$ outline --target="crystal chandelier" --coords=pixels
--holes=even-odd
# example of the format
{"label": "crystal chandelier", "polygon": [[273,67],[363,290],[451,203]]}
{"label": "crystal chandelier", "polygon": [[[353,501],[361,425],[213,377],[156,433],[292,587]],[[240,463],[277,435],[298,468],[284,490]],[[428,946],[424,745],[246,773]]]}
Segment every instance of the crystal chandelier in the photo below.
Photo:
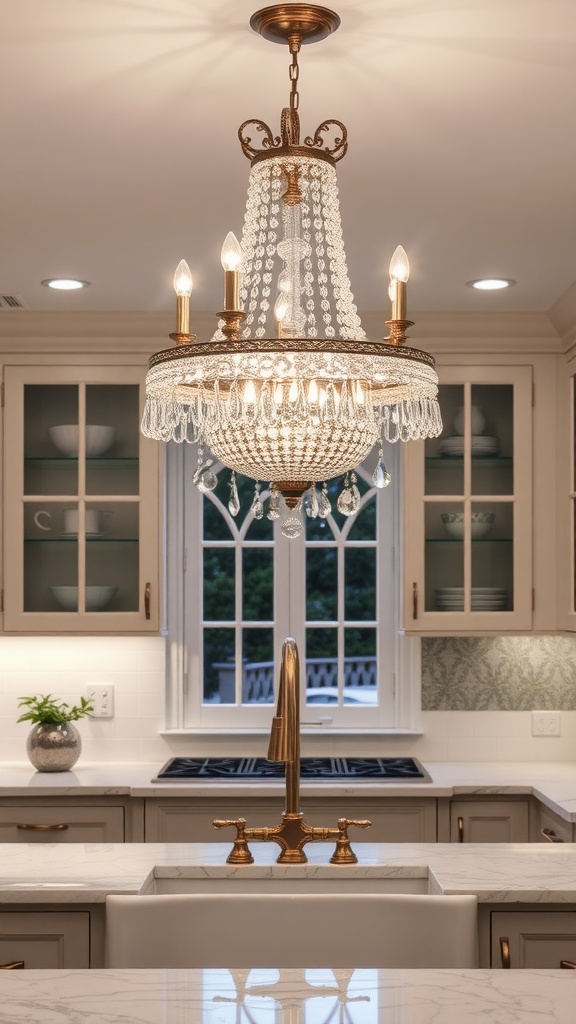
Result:
{"label": "crystal chandelier", "polygon": [[391,259],[389,293],[392,305],[388,337],[376,343],[365,338],[351,290],[343,244],[335,166],[347,151],[347,130],[339,120],[325,120],[312,135],[300,140],[298,77],[300,45],[321,40],[337,29],[341,21],[334,12],[318,5],[287,3],[264,8],[251,16],[251,27],[269,41],[287,44],[291,55],[289,106],[283,109],[279,136],[260,120],[246,120],[239,129],[240,147],[251,163],[242,243],[229,233],[222,248],[225,288],[224,308],[211,341],[199,343],[189,329],[189,300],[193,281],[184,260],[176,270],[177,330],[170,336],[175,346],[151,356],[146,382],[147,395],[142,427],[144,435],[164,441],[199,443],[198,483],[207,491],[217,482],[204,461],[204,444],[227,467],[236,472],[255,479],[257,499],[261,481],[270,483],[271,500],[277,508],[281,494],[289,508],[296,507],[308,490],[307,514],[317,514],[316,484],[346,474],[341,511],[352,515],[357,504],[353,471],[379,443],[381,456],[373,480],[378,487],[390,480],[382,463],[382,439],[407,441],[439,435],[442,427],[437,397],[438,380],[431,355],[406,345],[406,286],[410,265],[400,245]]}

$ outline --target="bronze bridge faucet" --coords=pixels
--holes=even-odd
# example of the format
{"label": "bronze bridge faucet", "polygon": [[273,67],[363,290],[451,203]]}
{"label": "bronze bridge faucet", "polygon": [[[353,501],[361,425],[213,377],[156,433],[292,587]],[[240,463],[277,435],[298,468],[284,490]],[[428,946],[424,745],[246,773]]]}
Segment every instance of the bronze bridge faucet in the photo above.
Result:
{"label": "bronze bridge faucet", "polygon": [[369,820],[338,819],[337,828],[313,827],[305,823],[300,807],[300,724],[299,711],[300,689],[299,659],[296,641],[289,637],[283,642],[277,711],[273,719],[267,760],[285,763],[286,805],[280,824],[273,827],[249,828],[245,819],[213,821],[213,826],[218,829],[230,826],[237,828],[237,835],[226,863],[234,864],[251,864],[254,860],[247,843],[252,840],[277,843],[281,848],[277,863],[301,864],[308,862],[303,847],[310,842],[336,841],[336,847],[329,863],[336,864],[355,864],[358,859],[351,847],[347,829],[352,825],[365,829],[372,825]]}

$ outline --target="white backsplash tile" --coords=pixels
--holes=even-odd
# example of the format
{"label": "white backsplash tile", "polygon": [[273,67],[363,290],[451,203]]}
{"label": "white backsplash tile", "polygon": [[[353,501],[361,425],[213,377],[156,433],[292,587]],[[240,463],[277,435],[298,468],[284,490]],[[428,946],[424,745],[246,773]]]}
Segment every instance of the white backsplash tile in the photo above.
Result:
{"label": "white backsplash tile", "polygon": [[[343,756],[362,753],[371,756],[415,755],[423,761],[576,761],[576,681],[576,639],[550,636],[543,638],[483,638],[482,646],[458,639],[423,644],[423,735],[411,737],[303,736],[303,755],[338,752]],[[3,738],[1,759],[26,762],[27,723],[17,724],[19,696],[51,692],[69,703],[77,703],[90,682],[112,683],[115,688],[115,717],[110,720],[81,720],[79,724],[83,743],[82,758],[91,761],[150,761],[162,763],[174,754],[223,754],[264,755],[267,746],[265,736],[161,736],[164,717],[164,638],[157,637],[0,637],[0,726]],[[531,708],[559,710],[552,702],[561,696],[564,702],[561,709],[561,737],[531,737]],[[490,700],[500,701],[500,706],[517,705],[507,710],[481,709],[485,694],[482,676],[488,672]],[[498,684],[494,677],[494,666],[506,667]],[[502,646],[502,641],[523,640],[521,644]]]}

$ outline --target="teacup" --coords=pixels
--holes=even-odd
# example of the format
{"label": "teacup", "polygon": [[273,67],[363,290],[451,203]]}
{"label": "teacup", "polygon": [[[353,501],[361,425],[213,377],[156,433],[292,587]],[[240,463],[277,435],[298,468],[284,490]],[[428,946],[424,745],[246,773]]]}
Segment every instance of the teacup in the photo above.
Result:
{"label": "teacup", "polygon": [[[95,509],[86,508],[85,513],[85,532],[87,536],[100,533],[100,518],[101,514],[99,510]],[[65,534],[78,535],[78,530],[79,514],[77,509],[69,509],[64,512],[64,530]]]}

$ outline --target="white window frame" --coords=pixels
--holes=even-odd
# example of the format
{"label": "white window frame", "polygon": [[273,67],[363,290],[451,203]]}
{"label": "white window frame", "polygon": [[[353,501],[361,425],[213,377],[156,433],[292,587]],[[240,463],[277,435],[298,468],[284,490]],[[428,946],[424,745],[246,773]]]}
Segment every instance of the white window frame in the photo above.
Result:
{"label": "white window frame", "polygon": [[[166,446],[166,524],[165,537],[167,654],[166,727],[167,734],[259,734],[269,732],[275,704],[217,705],[203,703],[201,688],[201,619],[195,612],[201,591],[202,541],[201,495],[191,481],[196,455],[195,446],[171,443]],[[401,449],[399,444],[390,447],[385,459],[394,479],[390,487],[377,493],[380,521],[384,514],[393,527],[386,531],[378,525],[379,579],[377,610],[378,619],[389,608],[393,615],[377,633],[377,653],[379,672],[386,672],[378,706],[305,705],[305,686],[302,690],[301,716],[305,733],[372,734],[420,733],[420,639],[405,636],[399,628],[402,566],[400,554]],[[282,643],[286,635],[295,635],[300,649],[302,677],[304,673],[304,628],[303,593],[305,574],[305,547],[301,538],[294,540],[279,538],[274,575],[276,617],[274,621],[274,660],[278,667]],[[345,525],[344,534],[353,524],[352,518]],[[343,558],[342,546],[338,557]]]}

